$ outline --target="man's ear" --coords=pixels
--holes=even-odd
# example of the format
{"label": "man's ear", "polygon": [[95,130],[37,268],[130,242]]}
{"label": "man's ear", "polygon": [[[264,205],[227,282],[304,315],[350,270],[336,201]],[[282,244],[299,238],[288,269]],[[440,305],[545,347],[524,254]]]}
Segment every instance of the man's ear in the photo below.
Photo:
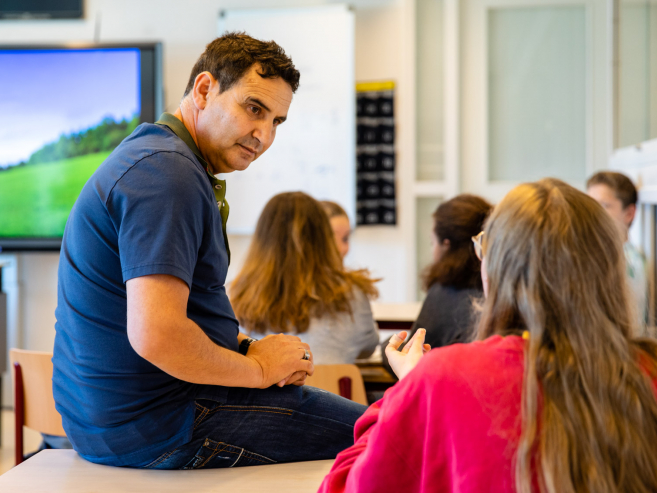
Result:
{"label": "man's ear", "polygon": [[625,225],[629,228],[631,225],[634,219],[636,212],[636,205],[634,204],[630,204],[623,210],[623,214]]}
{"label": "man's ear", "polygon": [[207,103],[208,97],[213,85],[217,83],[216,79],[207,71],[198,74],[195,80],[192,92],[192,99],[197,109],[201,110],[205,109]]}

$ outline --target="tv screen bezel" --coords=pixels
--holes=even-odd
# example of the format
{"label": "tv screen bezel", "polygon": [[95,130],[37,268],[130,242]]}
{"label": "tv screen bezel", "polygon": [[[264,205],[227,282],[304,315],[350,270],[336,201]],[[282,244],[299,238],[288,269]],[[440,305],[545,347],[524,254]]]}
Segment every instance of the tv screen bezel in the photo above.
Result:
{"label": "tv screen bezel", "polygon": [[74,0],[69,7],[65,9],[58,6],[56,1],[46,2],[39,5],[35,5],[19,8],[11,8],[6,5],[0,5],[0,19],[5,20],[27,20],[50,19],[79,19],[84,17],[84,0]]}
{"label": "tv screen bezel", "polygon": [[[118,49],[132,49],[136,48],[140,50],[140,98],[141,102],[140,115],[140,123],[148,122],[153,123],[161,114],[163,110],[163,81],[162,58],[162,42],[139,42],[137,43],[97,43],[47,44],[0,44],[0,51],[44,51]],[[11,252],[40,251],[59,251],[61,247],[62,237],[4,237],[0,235],[0,253]]]}

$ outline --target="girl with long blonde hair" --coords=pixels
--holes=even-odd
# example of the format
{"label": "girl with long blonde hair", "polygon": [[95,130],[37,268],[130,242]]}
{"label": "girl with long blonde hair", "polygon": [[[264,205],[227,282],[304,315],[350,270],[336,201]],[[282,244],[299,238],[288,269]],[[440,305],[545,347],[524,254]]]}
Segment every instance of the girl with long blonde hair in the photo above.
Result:
{"label": "girl with long blonde hair", "polygon": [[315,364],[353,363],[355,357],[371,355],[379,341],[377,326],[374,322],[368,297],[374,297],[378,293],[366,270],[351,271],[344,268],[328,218],[319,202],[303,192],[289,192],[277,195],[268,202],[259,219],[243,268],[230,286],[230,300],[241,326],[252,335],[283,332],[296,335],[311,346]]}
{"label": "girl with long blonde hair", "polygon": [[356,444],[340,455],[320,491],[396,491],[596,493],[649,493],[657,490],[657,342],[635,338],[634,315],[630,308],[621,240],[611,219],[594,200],[559,180],[547,179],[514,188],[495,209],[477,240],[486,297],[480,322],[478,341],[437,349],[424,356],[420,331],[401,353],[394,350],[402,343],[398,336],[385,351],[402,381],[356,423]]}

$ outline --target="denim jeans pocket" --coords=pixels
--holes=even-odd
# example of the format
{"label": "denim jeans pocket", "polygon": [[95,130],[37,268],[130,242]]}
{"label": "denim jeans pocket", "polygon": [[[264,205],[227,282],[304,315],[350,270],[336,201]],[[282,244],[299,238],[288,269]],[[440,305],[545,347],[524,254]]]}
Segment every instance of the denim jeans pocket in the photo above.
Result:
{"label": "denim jeans pocket", "polygon": [[195,417],[193,427],[195,430],[201,422],[209,415],[210,409],[202,405],[197,401],[195,403]]}
{"label": "denim jeans pocket", "polygon": [[276,464],[276,461],[264,456],[233,445],[222,442],[218,442],[207,438],[194,456],[182,469],[219,468],[238,467],[256,465]]}
{"label": "denim jeans pocket", "polygon": [[169,451],[162,454],[151,462],[146,465],[137,467],[144,469],[173,469],[177,468],[174,465],[177,460],[176,453],[178,452],[178,448],[173,450]]}

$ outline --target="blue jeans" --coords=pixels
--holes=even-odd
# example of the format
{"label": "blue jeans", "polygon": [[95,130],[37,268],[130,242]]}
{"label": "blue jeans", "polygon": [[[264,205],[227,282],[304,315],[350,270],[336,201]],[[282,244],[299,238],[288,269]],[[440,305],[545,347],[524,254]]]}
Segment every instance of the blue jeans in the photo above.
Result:
{"label": "blue jeans", "polygon": [[335,458],[338,453],[353,444],[354,423],[365,411],[367,407],[328,392],[311,387],[288,386],[281,388],[275,386],[267,389],[231,388],[223,403],[209,398],[197,398],[193,436],[191,441],[154,459],[150,463],[132,466],[150,469],[188,469],[232,467]]}

